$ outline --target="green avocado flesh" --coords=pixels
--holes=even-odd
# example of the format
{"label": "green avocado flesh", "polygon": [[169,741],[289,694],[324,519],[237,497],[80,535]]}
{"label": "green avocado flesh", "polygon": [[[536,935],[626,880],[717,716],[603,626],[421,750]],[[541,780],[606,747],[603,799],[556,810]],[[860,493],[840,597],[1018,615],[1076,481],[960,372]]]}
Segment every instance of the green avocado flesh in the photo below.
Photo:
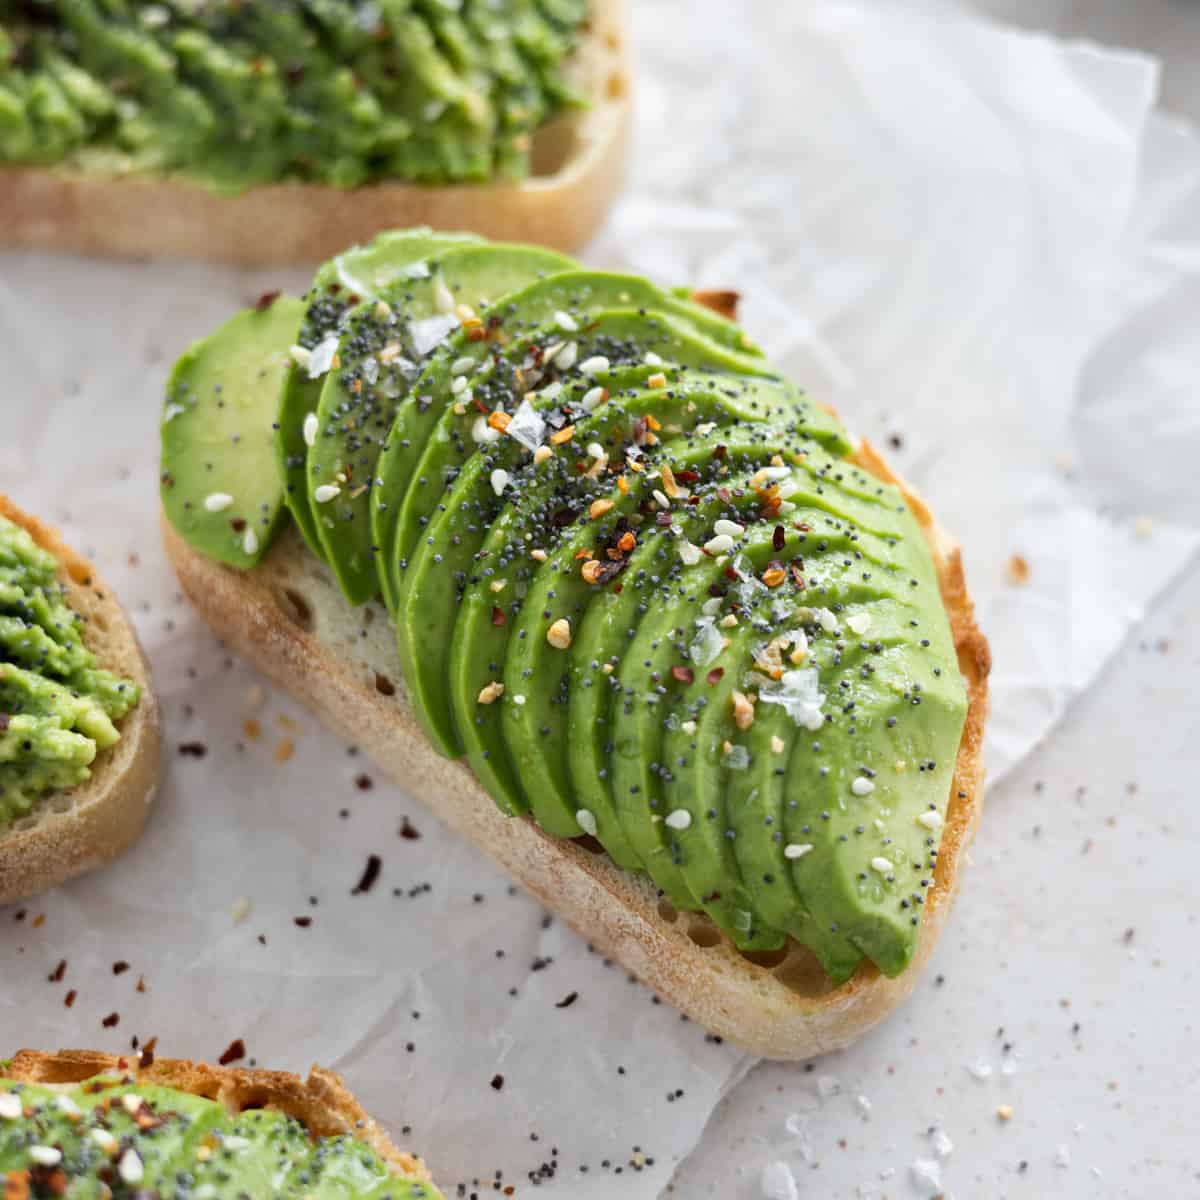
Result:
{"label": "green avocado flesh", "polygon": [[248,1109],[234,1116],[219,1102],[169,1088],[104,1076],[76,1085],[50,1087],[5,1080],[0,1070],[0,1178],[7,1178],[13,1195],[56,1196],[92,1200],[107,1196],[154,1196],[166,1200],[220,1200],[236,1197],[271,1197],[292,1200],[441,1200],[431,1184],[392,1175],[388,1165],[371,1147],[346,1135],[313,1138],[300,1122],[270,1109]]}
{"label": "green avocado flesh", "polygon": [[116,723],[139,702],[139,687],[97,666],[95,657],[82,640],[82,618],[70,608],[55,558],[36,544],[28,532],[0,515],[0,833],[29,812],[49,792],[71,788],[88,780],[96,754],[116,744],[120,736]]}
{"label": "green avocado flesh", "polygon": [[[832,416],[777,373],[737,326],[679,294],[636,277],[585,270],[542,250],[416,232],[389,234],[322,267],[298,315],[243,314],[190,352],[178,370],[198,397],[221,381],[222,412],[202,427],[179,414],[163,424],[168,516],[198,550],[245,567],[227,522],[199,519],[207,478],[243,479],[264,520],[255,553],[264,553],[284,502],[352,604],[383,595],[413,710],[441,754],[463,757],[505,814],[529,816],[556,838],[593,837],[621,868],[647,875],[675,909],[704,912],[743,951],[773,954],[791,938],[810,948],[833,982],[845,980],[867,959],[892,976],[909,964],[935,866],[967,701],[928,543],[900,492],[855,464],[849,436]],[[273,376],[261,366],[293,342],[301,349]],[[262,431],[273,422],[282,452],[263,451]]]}
{"label": "green avocado flesh", "polygon": [[8,0],[0,5],[0,162],[68,167],[99,175],[179,174],[224,193],[291,179],[348,188],[388,179],[437,184],[523,178],[530,173],[533,134],[558,113],[582,103],[567,76],[589,11],[587,0],[411,0],[230,3],[213,0],[166,0],[152,5],[110,0]]}

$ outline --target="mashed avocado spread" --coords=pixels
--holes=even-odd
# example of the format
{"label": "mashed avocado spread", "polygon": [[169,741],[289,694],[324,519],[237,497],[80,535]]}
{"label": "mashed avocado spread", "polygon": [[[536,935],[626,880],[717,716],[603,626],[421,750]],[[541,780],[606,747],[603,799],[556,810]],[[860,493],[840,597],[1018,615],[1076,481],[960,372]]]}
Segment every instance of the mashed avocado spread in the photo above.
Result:
{"label": "mashed avocado spread", "polygon": [[172,376],[163,415],[162,499],[169,519],[197,550],[239,569],[256,566],[288,515],[353,606],[381,597],[392,623],[407,699],[437,750],[464,759],[504,813],[529,816],[553,837],[594,839],[621,868],[647,874],[672,908],[704,912],[742,950],[772,953],[792,938],[810,947],[833,980],[845,980],[867,959],[892,976],[910,963],[937,862],[968,700],[930,546],[902,493],[864,469],[839,421],[776,371],[736,325],[686,297],[633,276],[587,270],[544,250],[413,230],[388,234],[321,267],[307,295],[237,315],[182,357]]}
{"label": "mashed avocado spread", "polygon": [[350,187],[388,178],[438,184],[527,175],[532,135],[554,113],[578,102],[564,69],[588,12],[585,0],[163,0],[0,0],[0,163],[68,166],[102,174],[179,173],[226,192],[292,178]]}
{"label": "mashed avocado spread", "polygon": [[218,1102],[172,1089],[102,1077],[75,1086],[52,1088],[0,1079],[0,1173],[13,1197],[69,1196],[85,1200],[102,1197],[170,1200],[439,1200],[440,1194],[430,1184],[392,1176],[386,1162],[368,1146],[346,1135],[313,1139],[299,1122],[273,1110],[248,1110],[233,1116]]}
{"label": "mashed avocado spread", "polygon": [[76,786],[90,777],[90,765],[98,752],[111,746],[121,737],[114,723],[139,702],[139,687],[100,668],[81,638],[82,618],[69,607],[54,557],[36,544],[28,532],[0,515],[0,832],[31,809],[47,792]]}

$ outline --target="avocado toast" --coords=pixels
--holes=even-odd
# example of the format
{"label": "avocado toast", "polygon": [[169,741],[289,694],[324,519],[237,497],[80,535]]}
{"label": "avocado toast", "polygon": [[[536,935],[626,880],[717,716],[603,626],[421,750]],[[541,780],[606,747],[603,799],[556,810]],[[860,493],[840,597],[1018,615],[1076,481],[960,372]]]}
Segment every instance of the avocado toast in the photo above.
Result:
{"label": "avocado toast", "polygon": [[51,1055],[23,1049],[10,1060],[0,1060],[0,1176],[6,1180],[6,1196],[153,1196],[216,1200],[230,1196],[358,1200],[441,1200],[422,1161],[398,1150],[333,1073],[314,1066],[306,1080],[284,1072],[214,1066],[182,1060],[156,1059],[152,1052],[121,1057],[88,1051],[60,1051]]}
{"label": "avocado toast", "polygon": [[[583,270],[536,249],[455,244],[431,248],[418,232],[392,236],[388,286],[379,293],[345,295],[334,263],[299,303],[281,298],[229,341],[229,326],[184,355],[169,386],[163,426],[163,496],[168,550],[188,595],[215,628],[518,876],[554,910],[709,1029],[763,1055],[794,1059],[846,1043],[902,999],[936,938],[980,807],[987,648],[973,621],[956,548],[880,459],[774,369],[734,323],[693,300],[632,277]],[[235,491],[210,491],[212,478],[244,479],[250,506]],[[380,245],[353,254],[389,259]],[[294,340],[320,326],[315,346]]]}
{"label": "avocado toast", "polygon": [[37,3],[0,5],[0,244],[96,254],[159,254],[251,264],[313,262],[388,228],[425,221],[572,249],[593,234],[618,190],[631,120],[624,0],[418,0],[228,3],[113,4],[86,0],[41,0]]}
{"label": "avocado toast", "polygon": [[135,841],[142,831],[158,782],[161,743],[158,708],[148,666],[135,635],[115,597],[90,565],[44,523],[25,513],[0,492],[0,904],[38,893],[113,859]]}

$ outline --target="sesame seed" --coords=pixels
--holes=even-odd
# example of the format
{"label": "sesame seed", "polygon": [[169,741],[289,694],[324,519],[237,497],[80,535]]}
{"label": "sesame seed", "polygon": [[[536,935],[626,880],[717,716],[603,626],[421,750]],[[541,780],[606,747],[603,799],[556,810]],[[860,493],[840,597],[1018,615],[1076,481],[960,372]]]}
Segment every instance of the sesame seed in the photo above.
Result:
{"label": "sesame seed", "polygon": [[594,376],[600,373],[608,371],[611,365],[609,358],[603,355],[595,355],[588,358],[579,364],[579,371],[583,374]]}
{"label": "sesame seed", "polygon": [[316,412],[309,412],[306,416],[303,423],[303,438],[306,445],[311,448],[315,445],[316,440],[319,429],[319,420]]}
{"label": "sesame seed", "polygon": [[62,1160],[62,1152],[54,1147],[42,1145],[32,1145],[29,1151],[29,1157],[35,1164],[46,1166],[57,1166]]}
{"label": "sesame seed", "polygon": [[876,871],[882,874],[890,873],[894,868],[894,864],[886,858],[881,856],[872,858],[870,866]]}
{"label": "sesame seed", "polygon": [[259,540],[254,528],[247,528],[242,540],[242,548],[244,553],[248,556],[253,556],[257,551],[259,547]]}
{"label": "sesame seed", "polygon": [[933,830],[940,828],[943,824],[943,817],[935,810],[927,810],[919,815],[916,819],[918,823],[928,829]]}
{"label": "sesame seed", "polygon": [[665,819],[665,824],[669,827],[675,830],[682,831],[688,829],[693,821],[691,815],[687,810],[681,809],[675,809]]}
{"label": "sesame seed", "polygon": [[503,493],[510,480],[510,476],[508,472],[500,467],[492,471],[490,478],[491,485],[495,494],[499,496]]}
{"label": "sesame seed", "polygon": [[12,1092],[0,1093],[0,1119],[9,1120],[16,1120],[22,1117],[22,1108],[20,1097]]}
{"label": "sesame seed", "polygon": [[130,1185],[136,1185],[144,1179],[144,1168],[142,1160],[136,1151],[131,1146],[121,1157],[118,1164],[118,1174],[123,1182]]}
{"label": "sesame seed", "polygon": [[227,493],[215,492],[208,495],[204,501],[205,510],[211,513],[215,513],[223,511],[231,507],[234,502],[233,496]]}
{"label": "sesame seed", "polygon": [[576,332],[578,329],[578,325],[575,319],[566,312],[560,310],[556,312],[554,320],[557,327],[565,332]]}
{"label": "sesame seed", "polygon": [[812,851],[815,847],[811,844],[791,843],[784,847],[784,853],[786,859],[793,860],[797,860]]}
{"label": "sesame seed", "polygon": [[313,495],[316,502],[322,504],[330,502],[338,496],[341,492],[340,486],[336,484],[323,484],[314,489]]}
{"label": "sesame seed", "polygon": [[871,793],[875,790],[875,784],[869,779],[861,776],[854,779],[851,785],[851,790],[854,795],[861,797],[865,796]]}
{"label": "sesame seed", "polygon": [[595,816],[592,812],[586,809],[580,809],[575,813],[576,821],[585,833],[592,836],[596,836],[598,828]]}

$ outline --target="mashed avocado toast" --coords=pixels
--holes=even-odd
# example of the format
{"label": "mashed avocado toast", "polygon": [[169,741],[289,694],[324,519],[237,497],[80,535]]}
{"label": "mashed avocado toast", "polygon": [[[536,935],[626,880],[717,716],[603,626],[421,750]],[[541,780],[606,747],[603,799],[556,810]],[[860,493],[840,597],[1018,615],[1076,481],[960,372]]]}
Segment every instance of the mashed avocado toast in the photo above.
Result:
{"label": "mashed avocado toast", "polygon": [[181,174],[218,190],[234,191],[291,178],[348,188],[388,178],[442,184],[527,176],[534,133],[564,107],[581,103],[563,67],[576,49],[588,0],[469,0],[459,3],[419,0],[230,3],[226,0],[133,4],[80,0],[12,0],[0,6],[0,163],[65,166],[102,175]]}
{"label": "mashed avocado toast", "polygon": [[[744,970],[783,980],[778,994],[749,974],[761,1011],[783,1017],[786,992],[849,997],[884,979],[875,994],[895,1003],[954,869],[940,862],[946,843],[956,855],[976,815],[986,647],[973,626],[956,556],[921,504],[831,414],[778,374],[737,325],[693,299],[634,277],[584,269],[548,251],[414,231],[392,234],[324,266],[308,295],[237,316],[181,358],[169,385],[163,421],[162,495],[172,556],[191,597],[227,633],[229,594],[259,583],[296,632],[254,655],[297,685],[307,647],[324,673],[331,644],[375,681],[360,702],[411,712],[437,754],[463,763],[494,802],[497,819],[476,836],[494,850],[502,828],[537,831],[529,845],[498,852],[526,869],[537,851],[563,860],[547,872],[573,903],[564,874],[585,847],[604,856],[609,904],[650,896],[661,925],[683,922],[690,953],[719,946]],[[705,1007],[656,979],[641,946],[622,958],[692,1012]],[[706,1023],[739,1036],[728,1006]],[[633,926],[609,931],[610,944],[639,940]],[[340,616],[326,615],[332,588],[343,593]],[[342,632],[359,623],[362,646]],[[792,1030],[786,1057],[804,1040]]]}
{"label": "mashed avocado toast", "polygon": [[311,263],[393,226],[429,222],[574,247],[594,232],[620,184],[630,116],[625,0],[260,0],[177,0],[136,4],[106,0],[9,0],[0,4],[0,244],[96,254],[159,254],[245,263]]}
{"label": "mashed avocado toast", "polygon": [[307,1080],[279,1072],[214,1068],[189,1062],[66,1051],[51,1056],[23,1050],[12,1061],[0,1061],[0,1172],[10,1197],[157,1197],[163,1200],[225,1200],[232,1197],[271,1197],[287,1200],[442,1200],[421,1161],[396,1150],[334,1075],[315,1067]]}
{"label": "mashed avocado toast", "polygon": [[140,832],[156,781],[158,750],[157,710],[145,661],[121,611],[89,566],[43,525],[0,495],[0,903],[44,889],[115,855]]}

